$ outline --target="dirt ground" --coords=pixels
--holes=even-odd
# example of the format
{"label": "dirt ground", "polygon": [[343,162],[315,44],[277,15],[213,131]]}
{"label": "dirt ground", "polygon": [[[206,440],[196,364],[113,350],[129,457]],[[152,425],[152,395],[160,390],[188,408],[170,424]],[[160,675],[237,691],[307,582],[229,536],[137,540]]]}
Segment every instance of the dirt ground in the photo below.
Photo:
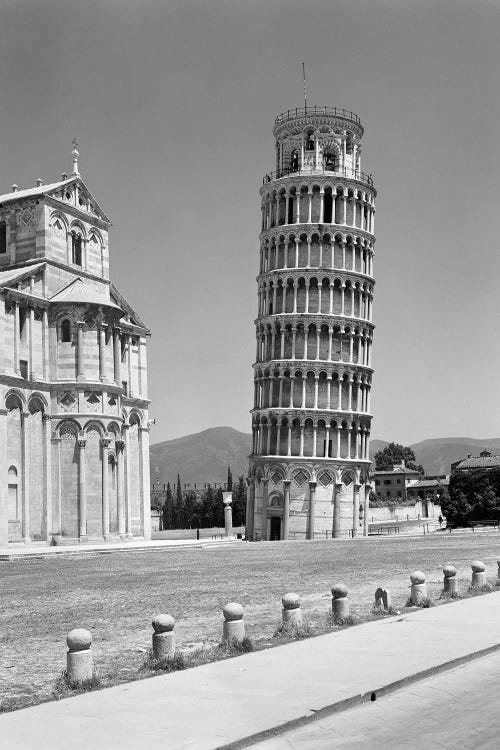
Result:
{"label": "dirt ground", "polygon": [[53,698],[54,685],[65,666],[67,632],[75,627],[85,627],[93,633],[94,662],[104,685],[149,676],[138,670],[151,643],[153,615],[166,611],[176,617],[176,639],[179,647],[202,643],[213,644],[219,642],[222,628],[222,606],[230,600],[244,604],[247,634],[255,641],[269,641],[281,618],[281,596],[291,590],[301,595],[304,613],[311,628],[324,627],[331,608],[330,585],[343,581],[348,587],[352,613],[362,618],[370,615],[375,589],[381,585],[391,589],[394,607],[403,608],[409,595],[409,573],[417,568],[426,572],[430,597],[437,600],[442,588],[442,566],[450,561],[458,568],[459,588],[465,593],[470,581],[470,563],[477,558],[486,563],[488,580],[495,583],[500,542],[500,534],[496,531],[467,535],[445,533],[422,537],[369,538],[338,543],[329,541],[277,543],[245,543],[211,549],[169,549],[62,558],[0,563],[1,590],[0,627],[0,711],[11,710]]}

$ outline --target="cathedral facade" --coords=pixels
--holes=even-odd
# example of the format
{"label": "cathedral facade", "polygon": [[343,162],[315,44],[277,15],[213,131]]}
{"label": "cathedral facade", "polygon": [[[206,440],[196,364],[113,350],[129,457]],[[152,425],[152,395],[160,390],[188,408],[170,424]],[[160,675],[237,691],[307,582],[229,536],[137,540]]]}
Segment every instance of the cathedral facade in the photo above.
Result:
{"label": "cathedral facade", "polygon": [[110,280],[108,234],[111,223],[79,175],[77,146],[73,150],[73,171],[56,182],[21,190],[15,185],[0,201],[0,544],[42,542],[56,544],[150,538],[149,437],[146,344],[150,332]]}
{"label": "cathedral facade", "polygon": [[370,400],[372,380],[371,353],[374,327],[372,322],[375,192],[372,177],[361,171],[361,141],[364,131],[358,116],[347,110],[325,106],[290,110],[277,116],[274,127],[276,170],[265,176],[260,191],[262,213],[256,330],[256,360],[254,366],[253,446],[250,458],[247,518],[247,534],[253,539],[326,538],[368,534],[369,472]]}

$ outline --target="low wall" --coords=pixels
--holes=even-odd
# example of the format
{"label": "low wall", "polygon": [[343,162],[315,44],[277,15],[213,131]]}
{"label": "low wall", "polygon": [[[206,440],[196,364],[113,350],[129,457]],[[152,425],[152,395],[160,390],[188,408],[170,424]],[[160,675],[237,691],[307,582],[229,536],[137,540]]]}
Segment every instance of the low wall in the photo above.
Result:
{"label": "low wall", "polygon": [[[396,521],[417,520],[427,518],[438,518],[442,515],[441,506],[428,501],[423,501],[419,500],[413,505],[402,505],[378,507],[369,507],[369,523],[373,523],[392,520]],[[427,504],[427,514],[424,513],[423,504]]]}
{"label": "low wall", "polygon": [[[182,540],[197,539],[197,529],[183,529],[158,531],[158,526],[156,526],[156,530],[153,526],[152,535],[152,539],[157,540]],[[200,539],[210,539],[214,537],[220,537],[225,535],[225,528],[212,527],[214,528],[200,528]],[[245,527],[233,527],[233,535],[241,534],[243,535],[245,531]]]}

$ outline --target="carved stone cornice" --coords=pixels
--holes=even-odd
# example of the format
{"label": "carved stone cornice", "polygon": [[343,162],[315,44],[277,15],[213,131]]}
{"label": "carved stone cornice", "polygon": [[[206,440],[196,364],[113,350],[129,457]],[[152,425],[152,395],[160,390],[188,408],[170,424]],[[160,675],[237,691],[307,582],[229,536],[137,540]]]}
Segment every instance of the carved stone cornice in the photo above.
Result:
{"label": "carved stone cornice", "polygon": [[281,419],[287,418],[290,422],[297,418],[302,425],[308,418],[317,423],[320,419],[326,422],[335,421],[340,423],[347,421],[357,425],[361,425],[367,430],[369,430],[372,418],[372,414],[356,411],[350,411],[334,409],[319,409],[283,408],[274,407],[268,408],[251,409],[252,416],[266,417],[268,421],[275,418],[279,423]]}
{"label": "carved stone cornice", "polygon": [[282,235],[289,240],[291,236],[306,235],[310,238],[314,235],[319,235],[323,238],[327,233],[331,238],[339,234],[345,242],[348,237],[355,238],[361,238],[372,244],[375,244],[375,235],[360,228],[343,224],[307,223],[294,223],[276,226],[262,230],[259,236],[260,240],[267,239],[275,239]]}
{"label": "carved stone cornice", "polygon": [[260,274],[256,277],[257,282],[267,281],[284,281],[284,287],[288,280],[296,281],[302,278],[308,281],[315,279],[320,280],[327,278],[332,284],[337,278],[344,283],[349,280],[352,284],[361,283],[369,283],[372,288],[376,284],[373,277],[357,271],[331,269],[322,267],[314,268],[309,267],[305,268],[283,269],[267,271]]}
{"label": "carved stone cornice", "polygon": [[278,313],[259,317],[254,320],[254,325],[271,325],[279,323],[283,326],[303,324],[307,326],[311,324],[345,328],[347,326],[354,329],[365,329],[372,334],[376,326],[373,323],[365,319],[356,318],[349,316],[343,316],[337,313],[330,314],[320,313]]}
{"label": "carved stone cornice", "polygon": [[296,131],[301,131],[308,127],[318,128],[324,126],[328,127],[332,132],[324,133],[324,137],[329,137],[336,136],[340,138],[344,137],[347,132],[359,141],[363,138],[364,130],[361,124],[347,115],[344,117],[339,114],[328,112],[322,113],[317,111],[315,112],[305,112],[277,122],[273,129],[273,133],[276,140],[288,139],[297,136]]}
{"label": "carved stone cornice", "polygon": [[351,378],[355,375],[365,379],[375,371],[371,368],[353,363],[346,363],[335,361],[299,360],[291,360],[271,360],[264,362],[254,363],[253,368],[255,372],[265,369],[269,369],[273,371],[277,370],[281,372],[292,371],[313,372],[316,376],[323,372],[333,375],[338,373],[340,380],[345,374]]}

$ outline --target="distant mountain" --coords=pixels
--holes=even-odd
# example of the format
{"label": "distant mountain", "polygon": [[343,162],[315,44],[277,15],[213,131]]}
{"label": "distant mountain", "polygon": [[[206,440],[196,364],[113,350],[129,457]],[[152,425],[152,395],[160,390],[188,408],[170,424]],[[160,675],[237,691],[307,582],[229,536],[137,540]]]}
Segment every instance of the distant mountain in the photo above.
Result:
{"label": "distant mountain", "polygon": [[[227,477],[227,466],[231,467],[233,479],[237,479],[241,474],[247,476],[248,466],[248,456],[251,451],[251,435],[241,432],[229,427],[216,427],[194,434],[152,445],[150,449],[150,467],[151,481],[156,483],[157,477],[161,485],[168,482],[175,483],[179,473],[182,484],[186,484],[223,483]],[[425,440],[410,446],[415,452],[417,464],[423,464],[427,475],[446,474],[450,473],[450,464],[470,454],[477,456],[483,449],[500,455],[500,438],[485,439],[461,438],[450,437]],[[376,452],[383,449],[388,441],[373,439],[370,443],[370,456],[372,460]]]}
{"label": "distant mountain", "polygon": [[153,445],[150,448],[150,472],[152,484],[158,476],[161,485],[168,482],[175,483],[179,473],[182,484],[224,483],[227,478],[227,466],[231,467],[233,479],[237,479],[241,474],[248,476],[248,457],[251,451],[252,438],[251,434],[246,434],[229,427],[218,427]]}

